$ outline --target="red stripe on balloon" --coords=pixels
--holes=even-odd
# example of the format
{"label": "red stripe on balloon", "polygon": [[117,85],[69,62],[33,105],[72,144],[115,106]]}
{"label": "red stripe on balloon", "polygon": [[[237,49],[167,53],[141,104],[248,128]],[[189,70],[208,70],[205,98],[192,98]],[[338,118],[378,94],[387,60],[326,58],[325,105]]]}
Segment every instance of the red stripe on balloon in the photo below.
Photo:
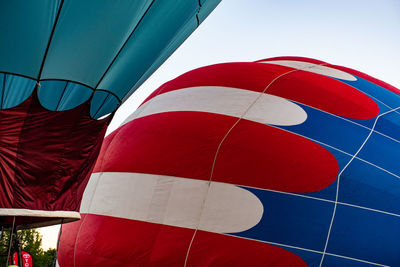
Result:
{"label": "red stripe on balloon", "polygon": [[[169,112],[140,118],[130,122],[121,128],[118,134],[108,147],[106,156],[108,160],[103,165],[103,172],[134,172],[165,175],[205,180],[209,180],[215,154],[220,143],[237,118],[217,114],[194,112]],[[334,156],[321,146],[300,136],[266,125],[242,119],[232,130],[220,148],[215,166],[212,180],[241,185],[290,192],[311,192],[320,190],[330,185],[336,178],[338,171],[338,165]],[[106,144],[113,138],[106,137]],[[118,152],[118,157],[114,156]]]}
{"label": "red stripe on balloon", "polygon": [[368,75],[359,71],[349,68],[341,66],[333,65],[327,65],[327,66],[340,70],[344,71],[351,74],[362,78],[375,84],[380,86],[397,94],[400,94],[400,89],[397,88],[385,82]]}
{"label": "red stripe on balloon", "polygon": [[187,266],[241,266],[297,266],[299,267],[308,265],[297,255],[280,247],[251,240],[245,239],[219,234],[202,231],[198,231],[192,245],[188,259]]}
{"label": "red stripe on balloon", "polygon": [[[114,141],[112,136],[107,137],[105,143],[111,142],[107,149],[103,145],[102,151],[106,150],[107,161],[104,163],[101,171],[106,172],[133,172],[166,175],[205,180],[209,179],[214,156],[220,141],[229,129],[235,122],[237,118],[209,113],[197,112],[167,112],[143,117],[130,122],[122,127],[115,136]],[[99,165],[95,168],[95,172],[100,172]]]}
{"label": "red stripe on balloon", "polygon": [[201,86],[221,86],[244,89],[259,92],[263,92],[267,85],[271,83],[275,78],[293,69],[289,67],[274,65],[261,64],[250,62],[243,62],[239,63],[226,63],[213,65],[204,67],[190,71],[164,84],[149,96],[144,102],[145,102],[159,94],[183,88]]}
{"label": "red stripe on balloon", "polygon": [[318,144],[305,138],[277,128],[252,122],[245,120],[241,120],[230,133],[225,140],[219,151],[214,170],[213,181],[216,181],[288,192],[312,192],[320,190],[327,187],[336,179],[339,168],[335,157],[327,150]]}
{"label": "red stripe on balloon", "polygon": [[[83,220],[63,225],[63,232],[68,233],[61,236],[58,258],[60,266],[174,266],[184,266],[186,256],[194,231],[190,229],[112,217],[87,214],[83,214]],[[303,260],[297,255],[282,248],[256,241],[202,231],[198,231],[190,250],[187,266],[268,266],[272,264],[276,266],[306,266]]]}
{"label": "red stripe on balloon", "polygon": [[343,71],[352,75],[360,77],[373,83],[389,90],[395,93],[400,94],[400,90],[397,88],[387,83],[362,72],[346,67],[337,65],[329,64],[323,61],[318,60],[310,58],[302,57],[288,56],[285,56],[281,57],[276,57],[264,59],[256,61],[257,62],[271,61],[282,60],[286,60],[295,61],[306,62],[321,65]]}
{"label": "red stripe on balloon", "polygon": [[372,99],[360,91],[344,83],[330,77],[300,70],[288,74],[282,77],[271,85],[268,89],[268,93],[308,105],[336,115],[356,119],[370,119],[376,117],[379,113],[379,107]]}
{"label": "red stripe on balloon", "polygon": [[[93,172],[101,172],[105,157],[104,159],[104,156],[107,151],[108,153],[108,148],[111,143],[122,128],[120,127],[119,127],[105,138],[104,139],[102,144],[101,149],[94,167]],[[118,138],[114,140],[118,140],[120,138]]]}
{"label": "red stripe on balloon", "polygon": [[[244,89],[259,92],[263,92],[268,87],[265,93],[271,94],[302,103],[333,114],[354,119],[370,119],[376,117],[379,113],[378,105],[369,97],[357,89],[342,82],[327,76],[300,70],[293,71],[293,68],[281,66],[273,64],[257,63],[226,63],[205,67],[186,73],[171,81],[163,85],[147,98],[145,102],[159,94],[188,87],[201,86],[223,86]],[[278,78],[275,82],[274,79],[283,74],[286,74]]]}
{"label": "red stripe on balloon", "polygon": [[[152,223],[112,217],[88,214],[83,214],[83,219],[79,221],[63,225],[63,230],[66,234],[61,236],[58,260],[62,267],[69,266],[183,266],[185,261],[186,251],[189,246],[194,230]],[[75,253],[75,265],[73,263]]]}

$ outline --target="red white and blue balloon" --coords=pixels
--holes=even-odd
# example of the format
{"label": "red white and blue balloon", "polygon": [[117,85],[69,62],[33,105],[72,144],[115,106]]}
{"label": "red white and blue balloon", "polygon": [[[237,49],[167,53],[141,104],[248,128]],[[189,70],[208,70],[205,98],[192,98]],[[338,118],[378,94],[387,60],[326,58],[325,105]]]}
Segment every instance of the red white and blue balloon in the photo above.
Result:
{"label": "red white and blue balloon", "polygon": [[130,266],[400,266],[400,165],[398,160],[400,151],[400,95],[396,88],[360,72],[312,59],[296,57],[282,57],[250,62],[218,64],[193,70],[161,86],[130,117],[126,123],[105,139],[94,171],[85,192],[81,206],[82,220],[64,225],[58,258],[60,266],[114,266],[120,264]]}

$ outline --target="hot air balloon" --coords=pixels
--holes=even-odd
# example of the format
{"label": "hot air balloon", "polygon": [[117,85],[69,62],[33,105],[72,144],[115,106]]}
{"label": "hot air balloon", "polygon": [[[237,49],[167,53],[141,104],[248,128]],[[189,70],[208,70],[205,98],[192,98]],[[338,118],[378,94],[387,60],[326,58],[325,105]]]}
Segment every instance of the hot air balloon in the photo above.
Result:
{"label": "hot air balloon", "polygon": [[259,61],[219,64],[196,69],[166,83],[152,93],[124,124],[105,139],[93,173],[85,190],[81,206],[82,220],[65,225],[61,237],[58,260],[60,266],[287,266],[400,266],[400,260],[400,178],[400,166],[397,159],[400,149],[400,90],[358,71],[312,59],[297,57],[279,57]]}
{"label": "hot air balloon", "polygon": [[0,227],[19,229],[53,224],[80,219],[79,208],[81,197],[100,149],[107,125],[118,106],[143,83],[198,26],[221,0],[154,0],[150,1],[112,0],[52,0],[34,1],[14,0],[0,2],[0,28],[2,35],[0,42],[0,199]]}

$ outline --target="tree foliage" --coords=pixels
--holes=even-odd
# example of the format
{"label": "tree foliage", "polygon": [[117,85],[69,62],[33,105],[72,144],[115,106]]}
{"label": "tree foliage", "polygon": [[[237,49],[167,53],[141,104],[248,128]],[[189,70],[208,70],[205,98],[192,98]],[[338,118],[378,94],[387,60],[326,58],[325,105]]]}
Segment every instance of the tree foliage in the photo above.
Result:
{"label": "tree foliage", "polygon": [[[41,246],[42,244],[42,237],[39,232],[35,229],[19,230],[18,234],[21,238],[21,244],[22,250],[28,252],[32,257],[33,263],[33,267],[51,267],[53,263],[54,258],[56,254],[56,249],[51,248],[46,251],[43,250]],[[6,266],[10,233],[5,231],[1,234],[0,245],[0,266]]]}

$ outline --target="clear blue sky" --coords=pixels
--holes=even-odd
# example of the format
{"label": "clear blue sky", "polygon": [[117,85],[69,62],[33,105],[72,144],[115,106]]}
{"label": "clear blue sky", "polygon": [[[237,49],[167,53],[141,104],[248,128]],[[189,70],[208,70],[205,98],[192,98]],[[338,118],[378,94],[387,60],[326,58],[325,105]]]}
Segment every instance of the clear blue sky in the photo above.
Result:
{"label": "clear blue sky", "polygon": [[[190,38],[157,70],[117,112],[109,128],[109,132],[113,130],[154,90],[164,83],[187,71],[198,67],[217,63],[237,61],[253,61],[259,59],[285,55],[310,57],[345,66],[359,70],[400,88],[400,0],[243,0],[224,0]],[[43,231],[45,246],[56,247],[57,229],[54,227]]]}

